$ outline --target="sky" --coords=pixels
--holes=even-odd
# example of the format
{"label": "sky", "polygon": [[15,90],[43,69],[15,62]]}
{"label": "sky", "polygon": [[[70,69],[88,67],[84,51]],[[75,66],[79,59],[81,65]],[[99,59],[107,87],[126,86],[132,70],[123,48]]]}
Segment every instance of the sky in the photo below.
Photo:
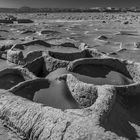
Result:
{"label": "sky", "polygon": [[140,6],[140,0],[0,0],[0,7],[11,8],[18,8],[23,6],[36,7],[36,8],[45,7],[66,8],[82,8],[101,7],[131,7]]}

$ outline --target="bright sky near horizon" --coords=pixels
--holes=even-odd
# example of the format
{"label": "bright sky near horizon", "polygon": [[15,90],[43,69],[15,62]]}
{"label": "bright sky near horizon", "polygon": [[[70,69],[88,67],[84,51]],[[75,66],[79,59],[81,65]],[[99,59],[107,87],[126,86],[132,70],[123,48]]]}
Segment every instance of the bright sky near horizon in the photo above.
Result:
{"label": "bright sky near horizon", "polygon": [[36,7],[51,7],[66,8],[70,8],[74,7],[76,8],[93,7],[110,7],[108,6],[113,7],[129,7],[138,6],[139,8],[140,4],[140,0],[0,0],[0,7],[11,8],[15,8],[13,7],[18,8],[23,6]]}

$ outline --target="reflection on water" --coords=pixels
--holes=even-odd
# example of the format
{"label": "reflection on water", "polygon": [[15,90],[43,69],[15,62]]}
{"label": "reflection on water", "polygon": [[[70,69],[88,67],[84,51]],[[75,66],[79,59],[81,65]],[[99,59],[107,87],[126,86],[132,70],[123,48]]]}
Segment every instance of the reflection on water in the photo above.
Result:
{"label": "reflection on water", "polygon": [[68,109],[74,109],[79,108],[79,106],[77,102],[75,101],[70,92],[65,81],[61,80],[63,81],[56,80],[54,81],[52,81],[50,87],[45,89],[41,89],[35,93],[33,101],[40,103],[42,103],[48,106],[55,107],[53,108]]}

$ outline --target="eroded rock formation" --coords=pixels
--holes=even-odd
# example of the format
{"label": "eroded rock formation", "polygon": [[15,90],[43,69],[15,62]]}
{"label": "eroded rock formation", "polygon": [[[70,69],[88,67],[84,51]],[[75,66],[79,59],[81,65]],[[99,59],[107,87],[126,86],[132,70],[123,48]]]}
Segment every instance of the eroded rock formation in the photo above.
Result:
{"label": "eroded rock formation", "polygon": [[[37,52],[37,57],[31,62],[23,66],[21,70],[26,71],[23,75],[29,75],[29,77],[26,81],[22,82],[8,90],[0,90],[0,118],[5,124],[8,127],[15,132],[23,139],[39,140],[48,139],[64,139],[68,140],[89,139],[135,139],[139,137],[138,132],[139,128],[138,124],[139,113],[135,113],[139,111],[139,102],[134,102],[134,98],[140,98],[139,95],[140,86],[139,81],[140,81],[139,70],[140,64],[108,57],[102,54],[92,50],[83,50],[82,52],[65,54],[69,57],[66,57],[64,53],[52,52],[43,53],[41,52]],[[63,109],[58,107],[61,102],[57,102],[58,104],[56,108],[48,105],[52,103],[45,102],[47,104],[38,103],[33,99],[37,91],[41,89],[50,89],[51,83],[56,84],[60,84],[62,80],[65,83],[72,97],[71,99],[78,105],[77,108],[67,108]],[[101,75],[95,75],[95,72],[86,72],[89,66],[100,66],[104,72],[104,66],[121,74],[118,75],[128,84],[120,85],[111,85],[107,84],[103,85],[82,82],[79,77],[83,75],[93,75],[91,76],[94,80]],[[53,79],[36,78],[39,77],[46,77],[50,73],[60,68],[65,68],[65,71],[58,76]],[[64,96],[68,96],[66,91],[66,95],[64,94],[60,100],[65,100]],[[85,67],[85,71],[80,71],[80,68]],[[57,97],[52,97],[48,94],[48,98],[52,99]],[[70,101],[63,101],[67,104]],[[128,78],[132,82],[127,82]]]}

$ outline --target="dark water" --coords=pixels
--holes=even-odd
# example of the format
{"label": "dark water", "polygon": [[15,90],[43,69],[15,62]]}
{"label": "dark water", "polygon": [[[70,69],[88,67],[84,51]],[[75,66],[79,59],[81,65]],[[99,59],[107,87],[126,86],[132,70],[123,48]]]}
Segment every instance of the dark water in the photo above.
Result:
{"label": "dark water", "polygon": [[66,81],[60,80],[62,81],[57,80],[53,80],[55,81],[52,81],[49,88],[41,89],[35,93],[33,100],[34,102],[43,103],[45,105],[50,106],[55,108],[64,109],[62,110],[67,109],[74,109],[79,108],[79,106],[77,102],[75,101],[70,92],[65,82]]}
{"label": "dark water", "polygon": [[51,80],[56,78],[64,74],[72,73],[70,74],[72,74],[79,80],[86,83],[89,83],[97,85],[102,85],[106,84],[113,85],[127,85],[133,83],[133,80],[130,79],[124,75],[116,71],[111,70],[111,68],[105,66],[91,65],[81,65],[77,67],[74,70],[74,72],[69,72],[64,68],[60,68],[50,73],[46,78],[51,79]]}
{"label": "dark water", "polygon": [[12,74],[5,74],[7,75],[2,75],[4,76],[0,77],[0,88],[3,89],[9,89],[19,83],[25,80],[24,79],[24,78],[20,76]]}
{"label": "dark water", "polygon": [[[80,65],[75,68],[74,71],[76,73],[90,77],[94,78],[93,79],[93,84],[102,85],[106,84],[115,85],[127,85],[133,83],[133,80],[118,72],[114,70],[113,70],[109,67],[102,65],[95,65],[83,64],[85,65]],[[82,77],[79,77],[79,80],[82,80]],[[87,78],[86,78],[87,80],[89,79]]]}

